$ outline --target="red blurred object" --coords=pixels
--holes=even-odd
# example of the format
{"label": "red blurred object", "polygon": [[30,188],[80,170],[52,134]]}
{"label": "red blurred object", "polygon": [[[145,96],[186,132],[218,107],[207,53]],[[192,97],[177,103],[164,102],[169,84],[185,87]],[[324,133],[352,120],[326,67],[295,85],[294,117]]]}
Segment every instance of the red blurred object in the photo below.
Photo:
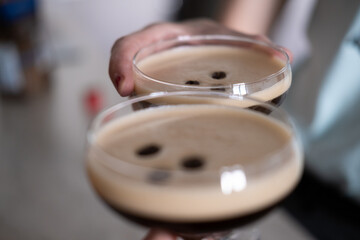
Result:
{"label": "red blurred object", "polygon": [[85,106],[89,114],[94,115],[98,113],[103,107],[103,96],[101,92],[99,90],[95,89],[92,89],[88,90],[85,96]]}

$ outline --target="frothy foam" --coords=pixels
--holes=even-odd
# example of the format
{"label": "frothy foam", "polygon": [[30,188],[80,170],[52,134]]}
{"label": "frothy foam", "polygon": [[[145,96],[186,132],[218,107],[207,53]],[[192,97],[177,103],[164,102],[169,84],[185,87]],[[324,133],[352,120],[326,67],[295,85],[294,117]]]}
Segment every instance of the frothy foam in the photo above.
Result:
{"label": "frothy foam", "polygon": [[[291,85],[291,72],[285,72],[275,77],[274,75],[280,71],[285,67],[285,63],[277,57],[263,51],[250,48],[244,48],[225,46],[189,46],[187,47],[180,47],[151,55],[141,60],[137,65],[138,69],[153,80],[148,79],[142,76],[139,72],[135,71],[135,90],[137,94],[143,94],[152,92],[163,91],[186,90],[192,87],[210,87],[216,89],[213,91],[223,91],[221,85],[225,86],[242,83],[248,84],[247,87],[235,87],[231,90],[235,93],[243,94],[251,88],[252,96],[256,97],[264,101],[269,101],[285,93]],[[186,86],[184,88],[172,84]],[[271,78],[264,80],[266,78],[271,76]],[[261,83],[255,83],[261,81]]]}
{"label": "frothy foam", "polygon": [[[296,184],[300,176],[302,168],[301,154],[298,146],[293,140],[291,131],[283,124],[259,113],[250,110],[210,105],[194,105],[190,106],[176,106],[142,110],[111,122],[97,132],[94,144],[89,151],[87,168],[91,180],[98,193],[113,206],[136,215],[168,221],[203,221],[218,220],[246,215],[261,210],[274,204],[288,194]],[[270,159],[281,153],[285,154],[281,164],[271,167],[265,165],[271,163]],[[158,146],[149,150],[142,156],[138,151],[150,146]],[[189,159],[201,161],[191,163],[192,168],[187,167],[185,163]],[[268,171],[258,172],[262,167]],[[261,166],[258,170],[253,166]]]}

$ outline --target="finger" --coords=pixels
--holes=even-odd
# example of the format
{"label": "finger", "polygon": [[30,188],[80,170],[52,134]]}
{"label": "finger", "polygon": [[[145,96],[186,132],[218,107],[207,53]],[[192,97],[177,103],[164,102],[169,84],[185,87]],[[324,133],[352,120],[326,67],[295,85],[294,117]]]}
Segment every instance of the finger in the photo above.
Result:
{"label": "finger", "polygon": [[277,48],[270,49],[270,48],[265,49],[264,53],[265,52],[266,52],[271,55],[277,57],[285,62],[287,61],[291,64],[293,60],[293,56],[292,52],[288,49],[284,47],[280,46],[272,45]]}
{"label": "finger", "polygon": [[266,52],[271,55],[276,56],[282,59],[284,59],[285,55],[287,55],[288,59],[288,60],[291,64],[293,60],[293,55],[291,51],[287,48],[277,45],[276,45],[267,37],[263,35],[252,35],[252,38],[259,41],[263,42],[269,45],[270,46],[266,46],[252,45],[255,46],[260,50],[264,52]]}
{"label": "finger", "polygon": [[167,232],[161,230],[155,229],[156,230],[151,230],[144,239],[145,240],[176,240],[176,236],[173,235]]}
{"label": "finger", "polygon": [[288,56],[290,64],[291,63],[293,62],[293,54],[290,49],[283,47],[282,46],[282,50],[284,50]]}
{"label": "finger", "polygon": [[176,37],[177,36],[186,34],[186,29],[177,24],[169,23],[162,23],[158,24],[154,24],[145,28],[142,30],[121,38],[116,41],[112,49],[111,54],[109,66],[109,74],[112,81],[115,87],[121,96],[128,96],[133,91],[134,87],[134,81],[132,73],[132,61],[135,54],[138,51],[143,47],[161,40],[164,40]]}

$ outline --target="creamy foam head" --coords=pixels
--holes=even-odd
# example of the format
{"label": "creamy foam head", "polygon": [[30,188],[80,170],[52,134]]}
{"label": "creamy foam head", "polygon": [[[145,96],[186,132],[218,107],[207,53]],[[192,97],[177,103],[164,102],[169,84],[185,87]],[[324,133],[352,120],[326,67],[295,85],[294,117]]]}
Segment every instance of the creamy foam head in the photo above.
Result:
{"label": "creamy foam head", "polygon": [[[261,210],[274,204],[289,193],[299,179],[302,167],[300,150],[292,138],[292,133],[285,125],[266,116],[249,110],[211,105],[197,105],[183,106],[179,105],[142,110],[111,122],[97,132],[94,144],[88,154],[88,170],[91,181],[99,194],[112,205],[118,208],[140,216],[168,221],[200,221],[219,220],[244,215]],[[283,163],[271,168],[267,165],[281,153],[286,154]],[[239,173],[244,173],[246,177],[239,181]],[[262,167],[268,170],[259,172]]]}
{"label": "creamy foam head", "polygon": [[193,46],[179,47],[154,54],[146,57],[137,63],[137,68],[147,76],[142,75],[139,71],[135,71],[135,90],[137,94],[164,91],[184,90],[196,87],[207,87],[215,91],[224,91],[224,88],[238,84],[243,84],[243,86],[231,87],[233,93],[243,94],[250,90],[252,95],[264,101],[268,101],[280,96],[286,92],[290,86],[291,82],[291,72],[284,71],[280,74],[287,64],[276,56],[264,51],[253,48],[243,48],[227,46],[207,45],[209,46]]}

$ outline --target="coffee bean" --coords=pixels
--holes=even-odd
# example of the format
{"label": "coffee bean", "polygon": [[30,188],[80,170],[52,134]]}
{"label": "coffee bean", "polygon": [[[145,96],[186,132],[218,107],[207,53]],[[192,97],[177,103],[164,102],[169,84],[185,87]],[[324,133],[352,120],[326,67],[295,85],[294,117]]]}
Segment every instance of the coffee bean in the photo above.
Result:
{"label": "coffee bean", "polygon": [[190,85],[200,85],[200,82],[195,80],[188,80],[188,82],[187,80],[185,84]]}
{"label": "coffee bean", "polygon": [[137,155],[142,156],[150,156],[155,154],[159,152],[161,148],[159,148],[161,147],[155,144],[150,144],[148,145],[147,145],[137,150]]}
{"label": "coffee bean", "polygon": [[216,71],[218,72],[213,72],[211,75],[212,78],[215,79],[219,80],[222,79],[226,78],[227,74],[225,72],[221,71]]}
{"label": "coffee bean", "polygon": [[150,182],[157,183],[163,183],[169,179],[170,177],[170,173],[165,171],[157,170],[152,172],[151,172],[148,177],[148,179]]}
{"label": "coffee bean", "polygon": [[205,163],[203,159],[203,158],[196,156],[190,156],[192,157],[187,157],[183,159],[181,163],[183,168],[187,170],[197,170],[201,169],[204,165]]}

